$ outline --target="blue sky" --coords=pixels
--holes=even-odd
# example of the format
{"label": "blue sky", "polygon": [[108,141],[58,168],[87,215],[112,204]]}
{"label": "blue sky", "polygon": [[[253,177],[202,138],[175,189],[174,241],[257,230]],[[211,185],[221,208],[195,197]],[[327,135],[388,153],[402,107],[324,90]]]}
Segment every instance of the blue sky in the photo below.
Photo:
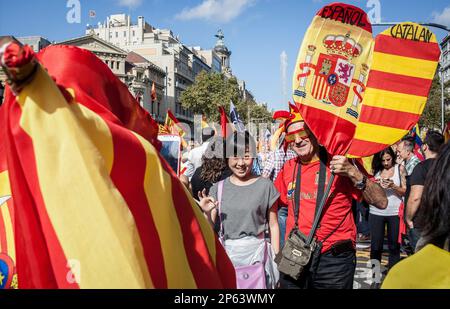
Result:
{"label": "blue sky", "polygon": [[[68,23],[66,19],[68,2],[73,0],[41,0],[37,1],[25,0],[15,2],[0,0],[0,35],[11,34],[17,36],[42,35],[52,41],[59,41],[83,35],[87,24],[94,24],[105,21],[108,15],[118,13],[131,14],[134,23],[141,14],[153,26],[159,28],[168,28],[180,36],[183,43],[190,46],[200,46],[205,49],[214,47],[215,41],[214,35],[220,27],[225,35],[225,43],[232,52],[231,63],[233,72],[237,77],[246,81],[247,86],[259,102],[267,102],[270,108],[285,109],[291,92],[291,79],[298,50],[304,34],[314,15],[319,9],[331,1],[317,0],[79,0],[81,5],[81,23]],[[358,6],[368,12],[373,8],[372,3],[380,2],[381,21],[398,21],[437,22],[450,26],[450,2],[446,0],[425,1],[421,0],[355,0],[353,1],[340,1]],[[434,29],[435,33],[440,40],[446,35],[445,31]],[[96,18],[89,18],[89,10],[96,10]],[[281,58],[283,53],[286,70],[283,74]],[[385,28],[374,27],[374,33],[378,33]]]}

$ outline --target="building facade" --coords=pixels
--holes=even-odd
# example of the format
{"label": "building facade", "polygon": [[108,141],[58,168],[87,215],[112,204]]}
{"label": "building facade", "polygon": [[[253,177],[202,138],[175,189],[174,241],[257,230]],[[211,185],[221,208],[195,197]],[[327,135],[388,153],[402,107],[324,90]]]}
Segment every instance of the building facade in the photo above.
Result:
{"label": "building facade", "polygon": [[128,82],[127,77],[125,64],[126,62],[127,52],[97,37],[94,33],[90,32],[88,35],[64,41],[56,43],[58,45],[67,45],[76,46],[80,48],[88,50],[92,52],[104,62],[107,64],[112,71],[122,82],[126,83]]}
{"label": "building facade", "polygon": [[99,23],[97,27],[86,31],[93,31],[100,38],[127,51],[132,51],[140,55],[160,67],[166,72],[165,93],[163,103],[161,106],[161,112],[165,114],[169,108],[181,122],[193,123],[193,113],[181,107],[180,97],[182,92],[194,83],[195,76],[192,62],[196,61],[196,70],[200,72],[199,65],[203,61],[201,57],[194,57],[193,53],[190,49],[180,42],[179,38],[174,35],[171,30],[165,29],[158,29],[146,23],[144,17],[139,16],[137,24],[133,24],[130,17],[125,14],[116,14],[108,17],[105,23]]}
{"label": "building facade", "polygon": [[[133,95],[139,101],[140,105],[148,111],[157,120],[161,122],[164,121],[165,113],[162,112],[161,105],[164,99],[165,79],[165,71],[143,57],[135,53],[128,52],[116,46],[105,41],[99,37],[91,30],[88,35],[57,43],[60,45],[67,45],[76,46],[91,51],[104,62],[121,81],[126,84]],[[151,91],[153,83],[155,83],[156,95],[156,99],[152,105],[151,96]]]}
{"label": "building facade", "polygon": [[[165,114],[162,113],[162,103],[164,99],[165,91],[165,80],[166,73],[160,68],[140,55],[133,52],[127,54],[126,63],[126,70],[129,82],[128,84],[130,90],[134,95],[142,106],[151,114],[154,119],[161,123],[165,121]],[[154,82],[156,95],[155,100],[152,100],[152,88]]]}
{"label": "building facade", "polygon": [[224,35],[221,29],[220,28],[215,36],[217,39],[216,46],[215,44],[214,50],[215,54],[217,54],[220,59],[221,65],[221,70],[224,74],[228,76],[232,76],[231,63],[230,61],[232,52],[228,49],[224,42]]}
{"label": "building facade", "polygon": [[29,45],[36,53],[40,51],[42,49],[52,44],[49,40],[40,36],[31,36],[27,37],[18,37],[17,40],[21,42],[24,45]]}
{"label": "building facade", "polygon": [[205,63],[210,67],[211,71],[212,72],[221,73],[222,71],[221,59],[213,49],[207,50],[203,50],[201,47],[198,46],[194,47],[190,47],[190,50],[195,54],[202,58]]}

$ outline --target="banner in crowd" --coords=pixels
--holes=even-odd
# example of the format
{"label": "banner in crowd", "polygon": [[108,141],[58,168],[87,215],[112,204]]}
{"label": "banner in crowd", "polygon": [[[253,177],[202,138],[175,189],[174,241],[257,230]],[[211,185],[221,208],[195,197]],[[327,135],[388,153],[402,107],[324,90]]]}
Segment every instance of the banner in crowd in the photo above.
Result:
{"label": "banner in crowd", "polygon": [[226,138],[234,132],[236,131],[236,129],[232,123],[231,123],[229,118],[228,117],[224,107],[223,106],[219,106],[218,108],[220,116],[221,130],[221,136],[224,138]]}
{"label": "banner in crowd", "polygon": [[365,12],[357,7],[341,3],[334,3],[324,7],[318,11],[306,33],[299,51],[293,78],[293,95],[295,103],[299,106],[300,112],[313,133],[321,144],[332,154],[346,154],[354,134],[359,115],[360,105],[362,101],[369,69],[371,65],[373,41],[371,24]]}
{"label": "banner in crowd", "polygon": [[234,105],[232,101],[230,101],[230,119],[234,126],[238,132],[244,132],[245,130],[245,126],[240,117],[235,106]]}
{"label": "banner in crowd", "polygon": [[[6,135],[6,150],[10,185],[14,203],[16,259],[19,288],[235,288],[234,269],[213,231],[189,193],[159,154],[157,136],[158,127],[149,114],[139,106],[127,89],[103,62],[90,52],[75,47],[52,46],[41,51],[38,57],[42,65],[37,66],[32,80],[15,97],[8,87],[3,107],[6,116],[1,128]],[[3,58],[7,66],[14,69],[32,61],[32,56],[28,59],[22,59],[33,52],[22,53],[17,44],[9,44]],[[2,184],[0,193],[6,189]]]}
{"label": "banner in crowd", "polygon": [[435,35],[427,28],[415,23],[405,22],[393,26],[379,34],[375,40],[373,58],[358,124],[353,141],[348,153],[355,157],[367,156],[382,150],[398,141],[415,126],[423,112],[440,57],[440,49]]}

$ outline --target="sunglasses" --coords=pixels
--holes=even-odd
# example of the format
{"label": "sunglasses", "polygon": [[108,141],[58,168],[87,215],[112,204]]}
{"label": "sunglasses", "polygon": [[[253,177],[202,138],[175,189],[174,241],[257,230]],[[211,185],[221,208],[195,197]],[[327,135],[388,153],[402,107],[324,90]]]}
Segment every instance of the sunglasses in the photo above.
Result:
{"label": "sunglasses", "polygon": [[289,133],[285,136],[285,140],[288,142],[295,142],[296,138],[298,137],[302,139],[303,140],[307,139],[309,137],[307,131],[306,133],[305,129],[300,129]]}

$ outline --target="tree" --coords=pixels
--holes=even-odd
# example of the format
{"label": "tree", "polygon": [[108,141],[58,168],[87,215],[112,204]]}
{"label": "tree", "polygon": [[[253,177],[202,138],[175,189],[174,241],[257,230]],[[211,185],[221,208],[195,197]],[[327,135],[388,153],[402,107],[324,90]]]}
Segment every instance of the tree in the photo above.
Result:
{"label": "tree", "polygon": [[439,75],[439,69],[438,69],[433,79],[431,88],[428,97],[425,109],[419,121],[419,127],[425,127],[433,129],[434,128],[441,128],[441,85]]}
{"label": "tree", "polygon": [[228,78],[220,73],[209,73],[202,71],[196,78],[195,83],[187,88],[182,94],[180,100],[183,107],[191,110],[195,113],[205,115],[209,121],[220,122],[220,115],[218,111],[218,106],[224,106],[226,111],[229,111],[230,101],[234,104],[242,120],[246,125],[248,122],[248,114],[253,119],[258,119],[258,121],[272,122],[271,113],[267,110],[267,106],[263,105],[259,105],[253,100],[244,100],[237,81],[235,77]]}
{"label": "tree", "polygon": [[188,87],[182,94],[180,100],[183,107],[189,109],[195,113],[205,115],[210,121],[217,122],[220,120],[220,115],[218,111],[218,106],[225,106],[225,110],[229,110],[229,101],[238,102],[240,96],[238,84],[235,78],[228,79],[222,73],[208,73],[203,71],[197,75],[197,76],[194,84]]}
{"label": "tree", "polygon": [[265,123],[272,123],[273,121],[271,112],[269,112],[266,105],[258,105],[255,101],[251,100],[245,101],[240,101],[240,103],[237,107],[239,113],[244,120],[245,124],[249,122],[248,116],[250,116],[252,122]]}

